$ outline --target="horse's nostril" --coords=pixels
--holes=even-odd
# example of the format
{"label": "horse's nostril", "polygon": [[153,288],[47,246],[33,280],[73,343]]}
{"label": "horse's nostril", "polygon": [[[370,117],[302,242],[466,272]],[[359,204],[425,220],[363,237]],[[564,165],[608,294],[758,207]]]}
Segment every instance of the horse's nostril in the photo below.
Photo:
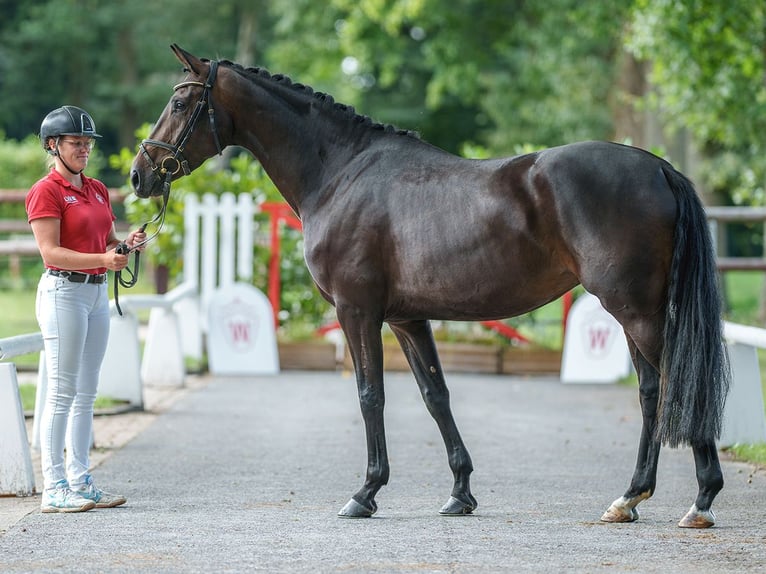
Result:
{"label": "horse's nostril", "polygon": [[132,169],[131,172],[130,182],[135,192],[137,193],[140,187],[141,179],[139,174],[136,169]]}

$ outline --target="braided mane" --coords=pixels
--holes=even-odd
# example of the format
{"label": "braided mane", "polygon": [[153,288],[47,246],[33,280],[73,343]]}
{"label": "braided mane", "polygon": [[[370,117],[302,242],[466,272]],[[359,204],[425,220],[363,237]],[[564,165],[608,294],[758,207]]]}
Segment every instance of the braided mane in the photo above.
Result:
{"label": "braided mane", "polygon": [[256,67],[245,68],[239,64],[226,60],[221,60],[219,64],[231,68],[247,77],[255,77],[273,82],[281,86],[313,98],[320,103],[322,108],[331,111],[359,124],[363,124],[374,130],[379,130],[388,133],[412,137],[419,139],[419,134],[415,131],[400,129],[392,125],[375,122],[368,116],[357,114],[353,106],[336,102],[331,95],[313,90],[310,86],[300,83],[293,82],[288,76],[281,74],[272,74],[264,68]]}

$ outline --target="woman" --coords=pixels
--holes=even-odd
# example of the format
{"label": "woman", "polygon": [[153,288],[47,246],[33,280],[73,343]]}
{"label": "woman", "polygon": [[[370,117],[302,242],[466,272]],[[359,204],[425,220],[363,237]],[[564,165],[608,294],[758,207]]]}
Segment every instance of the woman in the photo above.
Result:
{"label": "woman", "polygon": [[[41,456],[44,485],[41,507],[42,512],[81,512],[96,507],[113,507],[126,503],[125,497],[108,493],[95,486],[89,471],[89,452],[92,441],[93,410],[101,364],[106,350],[110,319],[106,270],[122,270],[128,264],[128,255],[117,253],[115,249],[120,242],[116,235],[108,190],[101,181],[82,175],[97,135],[92,117],[82,109],[72,106],[64,106],[49,113],[42,122],[40,136],[43,147],[52,158],[52,170],[32,187],[26,199],[27,215],[46,269],[39,282],[36,305],[36,315],[43,336],[48,377],[46,398],[40,425]],[[131,232],[125,241],[128,246],[143,249],[144,232]]]}

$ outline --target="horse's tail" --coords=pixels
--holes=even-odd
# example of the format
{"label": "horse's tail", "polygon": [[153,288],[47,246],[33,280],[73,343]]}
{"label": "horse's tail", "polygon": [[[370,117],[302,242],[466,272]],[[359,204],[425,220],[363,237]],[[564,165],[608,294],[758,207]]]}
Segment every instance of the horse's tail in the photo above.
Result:
{"label": "horse's tail", "polygon": [[720,435],[723,419],[723,411],[730,380],[729,362],[723,339],[723,326],[721,314],[721,299],[714,250],[703,206],[691,182],[684,176],[670,166],[664,166],[663,172],[676,198],[677,210],[674,245],[669,281],[661,365],[661,386],[657,421],[656,438],[672,447],[682,444],[699,445],[716,440]]}

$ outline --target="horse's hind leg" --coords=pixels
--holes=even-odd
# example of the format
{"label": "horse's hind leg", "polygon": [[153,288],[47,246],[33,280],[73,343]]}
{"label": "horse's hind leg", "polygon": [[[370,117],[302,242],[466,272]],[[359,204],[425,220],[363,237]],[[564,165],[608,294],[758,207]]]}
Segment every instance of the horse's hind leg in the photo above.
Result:
{"label": "horse's hind leg", "polygon": [[613,502],[607,511],[602,515],[601,520],[607,522],[631,522],[638,519],[637,504],[653,495],[656,485],[656,475],[661,444],[653,438],[655,429],[659,395],[659,373],[644,357],[638,350],[632,340],[628,337],[628,343],[639,380],[639,391],[643,422],[635,471],[629,487],[625,494]]}
{"label": "horse's hind leg", "polygon": [[713,526],[715,522],[715,516],[711,508],[714,498],[723,487],[723,475],[721,470],[716,445],[713,443],[697,446],[692,446],[695,461],[696,473],[699,489],[697,498],[694,504],[678,525],[685,528],[707,528]]}
{"label": "horse's hind leg", "polygon": [[[639,389],[643,419],[643,424],[636,467],[630,486],[624,495],[613,502],[600,519],[606,522],[630,522],[638,519],[637,504],[653,495],[656,485],[656,477],[658,460],[661,444],[654,439],[659,392],[659,373],[636,348],[629,337],[628,342],[635,367],[639,375]],[[723,487],[723,478],[715,443],[692,446],[699,489],[695,503],[679,523],[680,528],[706,528],[714,525],[715,517],[711,508],[713,500]]]}
{"label": "horse's hind leg", "polygon": [[414,374],[424,401],[430,413],[437,423],[447,449],[449,465],[454,476],[454,484],[450,498],[440,511],[441,515],[461,515],[471,513],[478,505],[470,490],[470,475],[473,469],[471,459],[458,430],[451,411],[449,393],[446,385],[429,323],[425,321],[398,322],[390,325],[397,338]]}

